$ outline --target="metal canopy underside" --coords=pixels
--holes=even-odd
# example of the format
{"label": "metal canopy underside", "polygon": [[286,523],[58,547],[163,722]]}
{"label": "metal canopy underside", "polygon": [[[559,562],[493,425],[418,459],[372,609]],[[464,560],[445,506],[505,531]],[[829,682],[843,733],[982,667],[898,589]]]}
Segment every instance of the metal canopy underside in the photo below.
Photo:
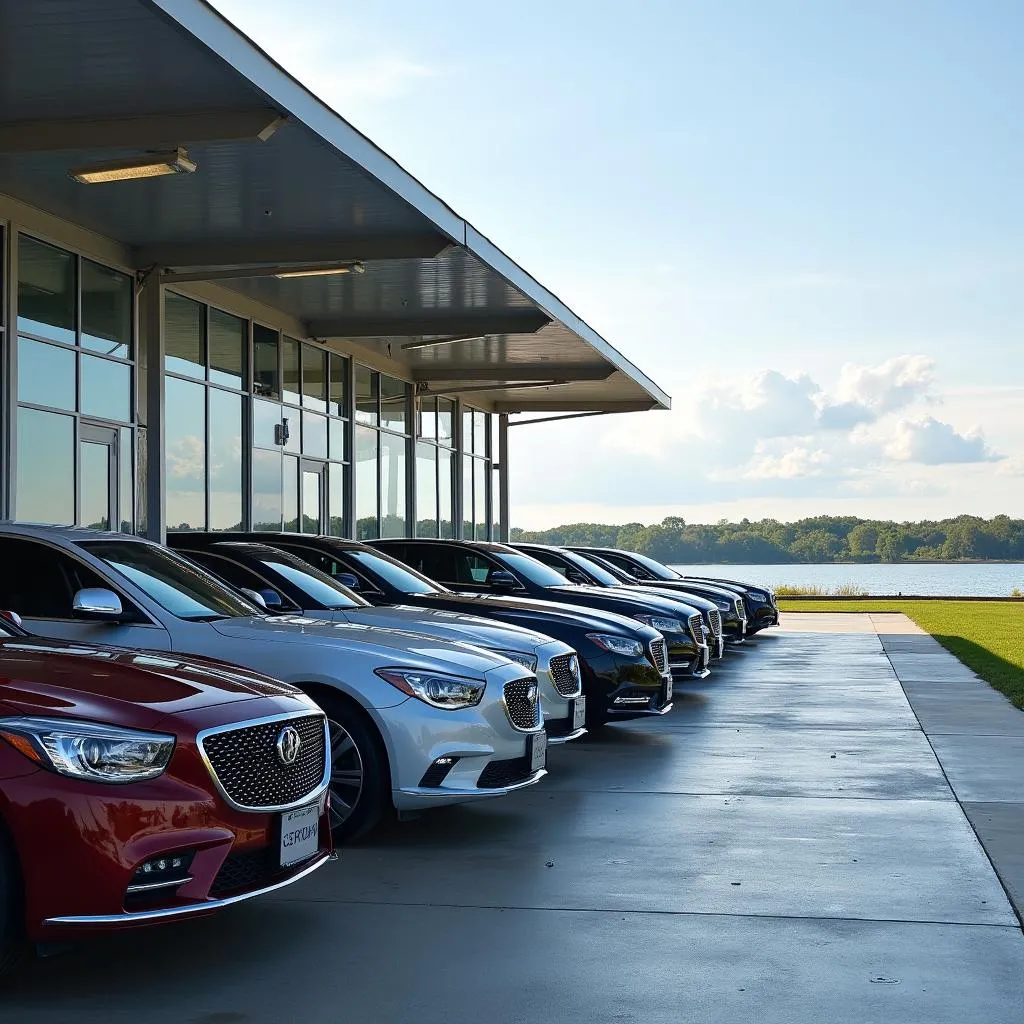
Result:
{"label": "metal canopy underside", "polygon": [[[669,397],[508,257],[288,75],[202,0],[0,0],[0,191],[132,247],[137,270],[155,266],[196,279],[207,273],[219,284],[299,319],[313,338],[345,339],[402,363],[421,388],[439,392],[474,389],[497,411],[619,411],[669,407]],[[183,145],[200,169],[194,173],[91,186],[71,180],[68,169]],[[356,260],[366,268],[362,274],[280,279],[266,272],[268,267],[326,265]],[[237,277],[237,270],[263,264],[263,276]],[[454,343],[418,345],[454,337]]]}

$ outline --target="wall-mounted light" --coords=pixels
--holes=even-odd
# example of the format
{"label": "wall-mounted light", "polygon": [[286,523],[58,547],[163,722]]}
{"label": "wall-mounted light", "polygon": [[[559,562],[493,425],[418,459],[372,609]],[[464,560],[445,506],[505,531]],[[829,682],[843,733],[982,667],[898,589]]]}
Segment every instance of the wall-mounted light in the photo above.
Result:
{"label": "wall-mounted light", "polygon": [[197,169],[197,164],[190,159],[185,149],[179,147],[172,151],[151,153],[130,159],[95,164],[69,171],[70,176],[78,182],[89,184],[139,179],[184,173],[194,173]]}
{"label": "wall-mounted light", "polygon": [[279,271],[273,275],[279,279],[300,278],[308,277],[329,276],[352,273],[363,274],[366,270],[362,263],[357,262],[331,267],[313,267]]}

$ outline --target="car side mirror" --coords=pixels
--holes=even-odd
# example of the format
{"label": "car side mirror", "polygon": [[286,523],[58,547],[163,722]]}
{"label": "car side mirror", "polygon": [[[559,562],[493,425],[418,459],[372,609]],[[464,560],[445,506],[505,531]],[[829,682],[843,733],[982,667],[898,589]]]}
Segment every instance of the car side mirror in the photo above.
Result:
{"label": "car side mirror", "polygon": [[23,628],[23,621],[21,616],[17,612],[10,610],[0,610],[0,617],[9,621],[15,625]]}
{"label": "car side mirror", "polygon": [[259,607],[267,610],[268,606],[264,597],[261,593],[253,589],[244,587],[240,587],[238,591]]}
{"label": "car side mirror", "polygon": [[263,588],[258,592],[264,603],[265,607],[271,610],[284,608],[284,600],[281,594],[271,588]]}
{"label": "car side mirror", "polygon": [[505,570],[493,570],[488,577],[488,583],[496,589],[508,590],[519,589],[520,585],[516,577],[512,572]]}
{"label": "car side mirror", "polygon": [[72,612],[74,617],[93,621],[118,622],[123,616],[123,609],[121,601],[117,594],[107,588],[85,588],[78,591],[73,598]]}
{"label": "car side mirror", "polygon": [[568,582],[579,585],[587,585],[589,582],[588,578],[581,572],[579,570],[569,569],[566,573],[566,578]]}
{"label": "car side mirror", "polygon": [[335,574],[334,579],[340,584],[355,592],[360,590],[360,579],[354,574],[345,572]]}

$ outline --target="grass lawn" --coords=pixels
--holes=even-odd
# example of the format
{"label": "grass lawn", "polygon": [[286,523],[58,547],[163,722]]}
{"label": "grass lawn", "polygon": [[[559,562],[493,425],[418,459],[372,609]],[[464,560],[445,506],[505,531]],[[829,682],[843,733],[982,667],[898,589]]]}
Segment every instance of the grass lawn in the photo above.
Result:
{"label": "grass lawn", "polygon": [[1004,694],[1019,708],[1024,709],[1024,603],[988,602],[888,600],[861,598],[820,601],[803,601],[798,598],[779,598],[779,607],[785,611],[820,612],[903,612],[991,685]]}

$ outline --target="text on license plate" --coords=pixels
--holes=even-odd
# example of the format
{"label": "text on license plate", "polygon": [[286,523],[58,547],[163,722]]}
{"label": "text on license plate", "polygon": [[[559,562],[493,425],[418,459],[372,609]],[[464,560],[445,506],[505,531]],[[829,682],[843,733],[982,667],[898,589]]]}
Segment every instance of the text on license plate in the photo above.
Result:
{"label": "text on license plate", "polygon": [[283,868],[310,858],[316,854],[319,848],[319,804],[311,804],[282,814],[281,826],[280,864]]}
{"label": "text on license plate", "polygon": [[531,774],[544,768],[546,764],[547,736],[545,732],[542,732],[531,735],[528,741],[528,754],[530,758],[530,772]]}
{"label": "text on license plate", "polygon": [[573,720],[573,731],[583,727],[586,720],[586,697],[579,697],[574,701]]}
{"label": "text on license plate", "polygon": [[667,678],[665,684],[665,704],[673,698],[673,682],[671,678]]}

